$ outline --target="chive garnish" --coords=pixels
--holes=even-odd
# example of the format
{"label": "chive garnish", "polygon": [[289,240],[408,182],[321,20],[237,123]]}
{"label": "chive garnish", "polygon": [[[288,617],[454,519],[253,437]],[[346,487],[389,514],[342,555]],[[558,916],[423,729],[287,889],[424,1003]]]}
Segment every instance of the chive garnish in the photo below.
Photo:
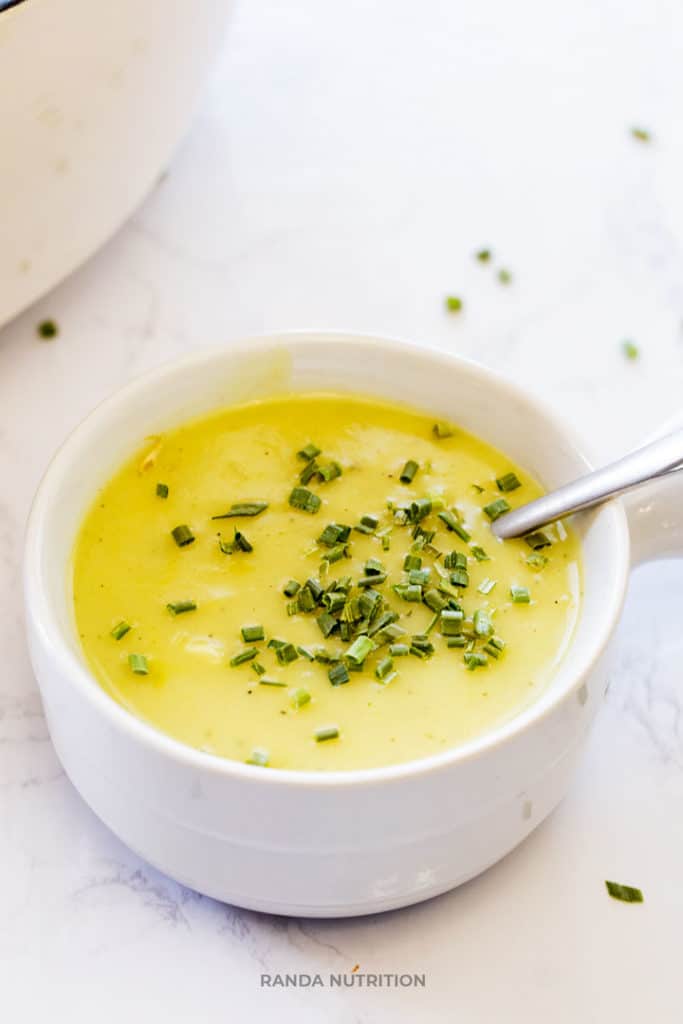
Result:
{"label": "chive garnish", "polygon": [[422,587],[418,584],[396,584],[393,588],[396,594],[403,600],[407,602],[418,603],[422,601]]}
{"label": "chive garnish", "polygon": [[650,131],[641,127],[635,126],[631,128],[631,134],[633,138],[640,142],[647,143],[651,141],[651,135]]}
{"label": "chive garnish", "polygon": [[288,499],[291,507],[313,514],[318,512],[321,505],[321,501],[320,497],[304,487],[295,487],[292,491]]}
{"label": "chive garnish", "polygon": [[40,322],[37,326],[36,330],[40,338],[46,340],[56,337],[59,331],[57,323],[52,319],[47,319]]}
{"label": "chive garnish", "polygon": [[291,694],[290,703],[293,708],[298,709],[311,701],[311,695],[309,691],[302,687],[298,687]]}
{"label": "chive garnish", "polygon": [[134,653],[128,654],[128,663],[131,670],[134,674],[143,675],[147,675],[149,671],[147,659],[145,655]]}
{"label": "chive garnish", "polygon": [[326,483],[342,475],[342,469],[338,462],[332,461],[329,463],[318,466],[316,471],[318,478],[321,483]]}
{"label": "chive garnish", "polygon": [[307,485],[313,478],[316,474],[318,469],[318,465],[316,461],[312,460],[304,467],[299,476],[299,480],[302,485]]}
{"label": "chive garnish", "polygon": [[156,485],[156,496],[164,499],[168,498],[169,490],[168,486],[164,483],[158,482]]}
{"label": "chive garnish", "polygon": [[297,645],[297,652],[303,657],[310,662],[313,662],[315,659],[315,654],[308,648],[304,646]]}
{"label": "chive garnish", "polygon": [[480,250],[475,253],[475,257],[479,262],[486,263],[490,261],[492,254],[490,249],[486,248]]}
{"label": "chive garnish", "polygon": [[247,764],[263,767],[267,766],[269,762],[269,752],[263,748],[254,748],[250,757],[246,761]]}
{"label": "chive garnish", "polygon": [[408,460],[405,464],[402,470],[399,478],[402,483],[407,484],[411,484],[419,468],[419,466],[417,462],[413,460]]}
{"label": "chive garnish", "polygon": [[258,623],[253,625],[246,625],[241,627],[241,634],[242,638],[245,643],[252,643],[262,641],[265,639],[264,627]]}
{"label": "chive garnish", "polygon": [[447,296],[445,301],[446,307],[449,312],[461,312],[463,305],[462,299],[457,296],[450,295]]}
{"label": "chive garnish", "polygon": [[440,612],[440,627],[442,635],[447,637],[456,636],[462,633],[464,614],[462,610],[457,610],[446,608]]}
{"label": "chive garnish", "polygon": [[240,502],[232,504],[227,512],[219,515],[211,516],[212,520],[218,520],[236,517],[253,517],[257,516],[267,509],[269,503],[264,501],[255,501],[251,502]]}
{"label": "chive garnish", "polygon": [[448,636],[447,641],[447,648],[461,648],[466,646],[468,642],[467,637],[462,634],[458,634],[453,636]]}
{"label": "chive garnish", "polygon": [[533,550],[538,550],[551,545],[551,539],[542,531],[537,531],[525,536],[524,540]]}
{"label": "chive garnish", "polygon": [[496,587],[497,581],[493,579],[486,577],[479,585],[477,588],[478,592],[484,595],[488,595]]}
{"label": "chive garnish", "polygon": [[505,498],[500,498],[483,507],[483,510],[487,517],[492,521],[494,521],[501,516],[510,510],[511,507]]}
{"label": "chive garnish", "polygon": [[520,487],[521,483],[517,476],[514,472],[509,472],[496,479],[497,488],[502,492],[510,492]]}
{"label": "chive garnish", "polygon": [[411,650],[408,644],[403,642],[401,642],[390,644],[389,651],[390,657],[398,657],[407,656]]}
{"label": "chive garnish", "polygon": [[467,557],[463,552],[452,551],[446,555],[443,562],[444,568],[449,569],[467,569]]}
{"label": "chive garnish", "polygon": [[489,556],[483,548],[475,544],[470,547],[470,550],[474,558],[478,561],[482,561],[489,560]]}
{"label": "chive garnish", "polygon": [[540,569],[547,565],[549,560],[546,556],[537,551],[534,551],[527,555],[525,561],[530,567]]}
{"label": "chive garnish", "polygon": [[489,663],[486,654],[479,652],[473,651],[464,653],[464,662],[468,670],[472,671],[479,667],[484,667]]}
{"label": "chive garnish", "polygon": [[314,459],[321,454],[321,449],[314,444],[310,442],[297,452],[297,457],[306,461],[309,461]]}
{"label": "chive garnish", "polygon": [[379,661],[375,669],[375,675],[378,680],[383,681],[389,676],[393,669],[393,662],[392,657],[388,656]]}
{"label": "chive garnish", "polygon": [[632,903],[643,903],[644,899],[642,891],[638,888],[607,880],[605,882],[607,891],[612,898],[625,902]]}
{"label": "chive garnish", "polygon": [[496,659],[498,659],[505,647],[505,642],[500,638],[496,636],[491,636],[483,648],[484,651]]}
{"label": "chive garnish", "polygon": [[422,558],[418,555],[409,553],[404,557],[403,567],[405,571],[418,570],[422,567]]}
{"label": "chive garnish", "polygon": [[114,626],[110,633],[111,636],[117,641],[122,639],[132,628],[130,624],[124,620],[122,620]]}
{"label": "chive garnish", "polygon": [[276,680],[267,678],[264,676],[259,679],[259,685],[267,686],[277,688],[283,688],[288,685],[283,681]]}
{"label": "chive garnish", "polygon": [[332,725],[319,728],[314,732],[314,737],[317,742],[322,742],[339,737],[339,731],[338,727]]}
{"label": "chive garnish", "polygon": [[369,654],[374,650],[375,646],[372,640],[366,635],[359,635],[348,649],[346,653],[346,659],[352,665],[361,666]]}
{"label": "chive garnish", "polygon": [[436,439],[445,439],[453,436],[454,430],[451,425],[443,421],[439,421],[433,424],[432,432]]}
{"label": "chive garnish", "polygon": [[438,590],[431,588],[423,593],[423,602],[434,612],[439,613],[447,606],[448,601]]}
{"label": "chive garnish", "polygon": [[350,526],[333,522],[327,525],[317,539],[317,543],[330,548],[334,547],[340,543],[345,543],[349,538],[351,531]]}
{"label": "chive garnish", "polygon": [[637,360],[639,356],[639,348],[632,340],[624,340],[622,343],[622,351],[626,359],[633,361]]}
{"label": "chive garnish", "polygon": [[183,547],[193,543],[196,539],[189,526],[185,524],[181,524],[173,529],[171,533],[176,543],[179,547]]}
{"label": "chive garnish", "polygon": [[298,659],[299,656],[296,648],[291,642],[284,642],[275,649],[277,659],[280,664],[285,665],[293,661]]}
{"label": "chive garnish", "polygon": [[251,666],[252,670],[259,676],[263,676],[266,671],[265,667],[261,664],[257,662],[253,662]]}
{"label": "chive garnish", "polygon": [[340,662],[330,667],[328,671],[328,676],[330,683],[334,686],[345,684],[349,682],[350,678],[347,667],[344,663]]}
{"label": "chive garnish", "polygon": [[182,601],[167,603],[166,608],[173,615],[177,615],[196,610],[197,606],[196,602],[192,600],[184,600]]}
{"label": "chive garnish", "polygon": [[257,654],[257,649],[252,647],[253,648],[246,648],[239,652],[231,658],[229,663],[231,667],[237,667],[255,658]]}
{"label": "chive garnish", "polygon": [[283,593],[288,597],[294,597],[300,589],[301,585],[294,579],[290,579],[287,583],[283,589]]}
{"label": "chive garnish", "polygon": [[512,275],[510,271],[505,268],[501,268],[498,272],[498,279],[501,284],[507,285],[511,283],[512,279]]}
{"label": "chive garnish", "polygon": [[469,585],[469,575],[466,570],[458,569],[450,574],[450,582],[453,586],[466,587]]}
{"label": "chive garnish", "polygon": [[321,632],[325,638],[329,637],[334,630],[338,628],[339,624],[336,618],[328,612],[326,611],[316,618],[316,622]]}
{"label": "chive garnish", "polygon": [[479,609],[475,611],[473,618],[473,626],[475,635],[479,637],[489,637],[493,632],[493,624],[488,613],[484,609]]}
{"label": "chive garnish", "polygon": [[457,516],[452,510],[443,510],[438,513],[438,518],[442,521],[449,531],[454,532],[465,542],[470,541],[470,535]]}
{"label": "chive garnish", "polygon": [[523,603],[527,604],[530,603],[530,593],[528,588],[520,586],[514,585],[510,587],[510,593],[513,603]]}

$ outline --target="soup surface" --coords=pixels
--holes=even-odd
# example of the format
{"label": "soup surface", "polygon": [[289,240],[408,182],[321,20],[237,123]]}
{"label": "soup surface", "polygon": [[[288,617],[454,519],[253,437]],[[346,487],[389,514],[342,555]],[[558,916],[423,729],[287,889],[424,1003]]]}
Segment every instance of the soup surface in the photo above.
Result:
{"label": "soup surface", "polygon": [[106,692],[134,714],[185,743],[225,757],[272,767],[309,770],[360,769],[409,760],[450,749],[512,717],[536,698],[548,682],[573,632],[580,596],[579,543],[560,523],[523,540],[498,542],[490,528],[496,516],[543,493],[538,483],[491,446],[415,410],[375,400],[323,393],[279,397],[235,407],[182,425],[159,438],[141,439],[141,448],[98,494],[78,534],[73,561],[73,592],[76,623],[87,662]]}

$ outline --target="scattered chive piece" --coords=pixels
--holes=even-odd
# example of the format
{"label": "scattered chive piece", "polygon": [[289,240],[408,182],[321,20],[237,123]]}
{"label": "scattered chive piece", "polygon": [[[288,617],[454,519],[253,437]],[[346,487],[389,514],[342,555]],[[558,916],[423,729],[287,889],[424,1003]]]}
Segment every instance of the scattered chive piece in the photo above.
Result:
{"label": "scattered chive piece", "polygon": [[350,535],[351,529],[348,525],[332,522],[327,525],[317,539],[317,543],[331,548],[340,543],[345,543]]}
{"label": "scattered chive piece", "polygon": [[413,460],[408,460],[405,464],[400,475],[400,481],[405,484],[411,484],[419,468],[419,466],[417,462]]}
{"label": "scattered chive piece", "polygon": [[542,531],[537,531],[525,536],[524,540],[532,549],[537,550],[551,545],[551,539]]}
{"label": "scattered chive piece", "polygon": [[498,279],[500,283],[506,285],[510,284],[512,280],[512,276],[509,270],[502,268],[498,271]]}
{"label": "scattered chive piece", "polygon": [[468,642],[467,638],[462,634],[458,634],[447,638],[447,648],[460,648],[465,647]]}
{"label": "scattered chive piece", "polygon": [[299,656],[296,648],[291,642],[285,642],[276,647],[276,656],[279,663],[284,665],[298,659]]}
{"label": "scattered chive piece", "polygon": [[192,600],[185,600],[183,601],[173,602],[166,605],[167,610],[173,615],[178,615],[187,612],[196,610],[197,604]]}
{"label": "scattered chive piece", "polygon": [[473,483],[470,485],[478,494],[483,493],[484,489],[485,488],[476,483]]}
{"label": "scattered chive piece", "polygon": [[403,564],[403,568],[405,571],[418,570],[421,568],[422,562],[422,557],[410,553],[405,556]]}
{"label": "scattered chive piece", "polygon": [[253,662],[251,666],[252,670],[259,676],[263,676],[265,674],[266,670],[263,665],[257,662]]}
{"label": "scattered chive piece", "polygon": [[496,636],[491,636],[483,648],[486,653],[492,656],[497,660],[505,647],[505,642],[500,638]]}
{"label": "scattered chive piece", "polygon": [[401,599],[407,602],[417,603],[422,601],[422,587],[418,584],[398,584],[394,586],[394,590]]}
{"label": "scattered chive piece", "polygon": [[354,641],[348,649],[346,653],[346,658],[348,662],[355,666],[362,666],[366,658],[374,649],[374,643],[367,635],[361,634]]}
{"label": "scattered chive piece", "polygon": [[490,261],[492,254],[490,249],[486,248],[480,250],[475,253],[475,257],[479,262],[486,263]]}
{"label": "scattered chive piece", "polygon": [[398,657],[407,656],[410,651],[409,644],[402,642],[390,644],[389,653],[391,657]]}
{"label": "scattered chive piece", "polygon": [[461,635],[464,619],[464,614],[461,610],[443,609],[440,614],[440,625],[442,635],[449,637]]}
{"label": "scattered chive piece", "polygon": [[321,449],[314,444],[310,442],[297,452],[297,457],[306,461],[311,461],[321,454]]}
{"label": "scattered chive piece", "polygon": [[438,439],[444,439],[453,436],[454,430],[451,425],[443,421],[439,421],[433,424],[432,431],[433,435]]}
{"label": "scattered chive piece", "polygon": [[511,507],[505,498],[500,498],[483,507],[483,511],[491,521],[494,521],[504,514],[509,511]]}
{"label": "scattered chive piece", "polygon": [[448,510],[443,510],[438,513],[438,517],[446,526],[449,530],[455,533],[462,540],[466,543],[470,541],[470,534],[463,525],[457,518],[453,512]]}
{"label": "scattered chive piece", "polygon": [[638,359],[639,355],[639,348],[632,340],[624,340],[622,343],[622,351],[625,357],[630,361],[634,361]]}
{"label": "scattered chive piece", "polygon": [[307,485],[313,478],[316,474],[319,466],[315,460],[310,460],[306,465],[299,475],[299,480],[302,485]]}
{"label": "scattered chive piece", "polygon": [[287,583],[283,589],[283,593],[288,597],[294,597],[301,588],[301,586],[295,579],[290,579]]}
{"label": "scattered chive piece", "polygon": [[449,312],[460,312],[463,307],[463,302],[458,296],[450,295],[446,297],[445,303],[446,307]]}
{"label": "scattered chive piece", "polygon": [[253,517],[257,516],[267,509],[269,503],[264,501],[255,501],[253,502],[240,502],[232,504],[226,513],[218,515],[212,517],[212,520],[219,520],[227,518],[240,517]]}
{"label": "scattered chive piece", "polygon": [[625,902],[632,903],[643,903],[644,899],[642,891],[638,888],[606,880],[605,883],[607,891],[612,898]]}
{"label": "scattered chive piece", "polygon": [[356,531],[368,534],[374,533],[378,526],[380,520],[375,516],[370,514],[366,514],[361,517],[360,522],[355,528]]}
{"label": "scattered chive piece", "polygon": [[292,692],[290,702],[292,707],[297,709],[302,707],[311,701],[311,695],[309,691],[303,687],[299,687]]}
{"label": "scattered chive piece", "polygon": [[521,483],[517,476],[514,472],[509,472],[498,478],[497,477],[496,482],[498,489],[502,492],[510,492],[520,487]]}
{"label": "scattered chive piece", "polygon": [[339,626],[337,619],[326,611],[316,618],[316,622],[322,633],[325,638],[329,637],[332,632]]}
{"label": "scattered chive piece", "polygon": [[132,628],[130,624],[124,620],[122,620],[111,630],[110,634],[116,641],[121,640]]}
{"label": "scattered chive piece", "polygon": [[234,547],[239,550],[246,552],[253,552],[253,547],[244,534],[237,530],[235,530],[234,539]]}
{"label": "scattered chive piece", "polygon": [[486,577],[480,584],[477,588],[478,592],[484,595],[488,595],[496,587],[497,581],[490,578]]}
{"label": "scattered chive piece", "polygon": [[255,658],[257,654],[257,649],[252,647],[253,648],[246,648],[231,658],[229,663],[231,667],[236,667]]}
{"label": "scattered chive piece", "polygon": [[265,639],[264,628],[262,625],[258,624],[241,626],[241,632],[242,638],[245,643],[250,643],[262,641]]}
{"label": "scattered chive piece", "polygon": [[315,660],[315,655],[309,648],[299,645],[297,647],[297,652],[303,657],[307,660],[311,662]]}
{"label": "scattered chive piece", "polygon": [[158,482],[156,485],[156,495],[161,498],[164,499],[168,498],[169,490],[168,486],[164,483]]}
{"label": "scattered chive piece", "polygon": [[268,679],[264,676],[259,679],[259,685],[268,686],[276,688],[283,688],[287,685],[285,682],[271,679]]}
{"label": "scattered chive piece", "polygon": [[471,546],[470,550],[474,558],[478,561],[482,561],[489,560],[489,557],[484,549],[477,544]]}
{"label": "scattered chive piece", "polygon": [[250,757],[246,761],[247,764],[263,767],[267,766],[269,762],[269,752],[263,748],[254,748]]}
{"label": "scattered chive piece", "polygon": [[375,673],[376,678],[381,681],[385,681],[387,677],[392,672],[393,666],[393,659],[389,656],[382,659],[376,666]]}
{"label": "scattered chive piece", "polygon": [[335,726],[325,726],[317,729],[314,734],[315,742],[322,742],[339,737],[339,729]]}
{"label": "scattered chive piece", "polygon": [[131,670],[134,674],[143,675],[147,675],[149,671],[147,659],[145,655],[134,653],[128,655],[128,663]]}
{"label": "scattered chive piece", "polygon": [[328,464],[318,466],[316,472],[319,479],[322,483],[328,482],[342,475],[342,469],[338,462],[332,461]]}
{"label": "scattered chive piece", "polygon": [[467,557],[463,552],[451,551],[445,557],[443,563],[445,569],[467,569]]}
{"label": "scattered chive piece", "polygon": [[479,637],[489,637],[493,632],[493,625],[489,615],[484,609],[479,609],[475,611],[473,618],[473,625],[475,634]]}
{"label": "scattered chive piece", "polygon": [[289,503],[291,507],[313,514],[318,512],[321,505],[321,501],[320,497],[304,487],[295,487],[292,491],[289,497]]}
{"label": "scattered chive piece", "polygon": [[468,670],[472,671],[479,667],[485,667],[488,663],[488,659],[485,653],[472,651],[464,653],[464,662]]}
{"label": "scattered chive piece", "polygon": [[39,337],[44,340],[51,339],[57,336],[59,332],[58,324],[52,319],[47,319],[42,321],[38,324],[36,329]]}
{"label": "scattered chive piece", "polygon": [[391,544],[391,540],[389,535],[385,533],[381,538],[382,551],[386,551],[390,550]]}
{"label": "scattered chive piece", "polygon": [[651,141],[651,134],[649,130],[635,126],[631,128],[631,134],[633,138],[642,143],[647,143]]}
{"label": "scattered chive piece", "polygon": [[176,544],[180,547],[187,546],[195,541],[195,537],[190,528],[190,527],[185,524],[178,525],[171,532]]}
{"label": "scattered chive piece", "polygon": [[528,588],[514,585],[510,587],[510,593],[513,603],[522,603],[526,604],[530,603],[530,593]]}
{"label": "scattered chive piece", "polygon": [[350,678],[347,667],[344,663],[340,662],[331,667],[328,671],[328,676],[330,683],[334,686],[345,684],[349,682]]}
{"label": "scattered chive piece", "polygon": [[537,551],[532,551],[525,559],[526,563],[531,567],[540,569],[547,565],[549,560],[546,556]]}
{"label": "scattered chive piece", "polygon": [[453,586],[466,587],[469,585],[469,575],[466,570],[458,569],[450,574],[450,581]]}

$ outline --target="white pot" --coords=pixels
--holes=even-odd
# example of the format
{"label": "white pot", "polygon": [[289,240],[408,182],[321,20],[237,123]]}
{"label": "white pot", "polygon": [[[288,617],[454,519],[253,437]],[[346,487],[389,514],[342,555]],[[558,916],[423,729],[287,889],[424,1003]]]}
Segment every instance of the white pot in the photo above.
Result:
{"label": "white pot", "polygon": [[[79,522],[95,493],[144,436],[160,432],[198,413],[278,391],[318,389],[365,392],[426,408],[495,444],[552,489],[590,468],[567,427],[522,392],[476,364],[413,346],[374,338],[303,333],[252,340],[157,370],[124,388],[92,413],[57,453],[38,491],[29,522],[25,568],[26,609],[30,649],[53,741],[70,779],[101,819],[136,852],[174,878],[210,896],[257,910],[312,916],[352,915],[390,909],[431,897],[476,875],[511,850],[551,811],[566,792],[588,728],[602,700],[607,681],[606,647],[621,611],[630,565],[629,526],[623,504],[616,501],[576,520],[583,546],[585,591],[576,634],[547,692],[512,721],[457,749],[424,759],[381,769],[326,773],[265,770],[190,749],[137,719],[111,699],[90,674],[81,653],[73,621],[68,579],[69,560]],[[629,509],[637,557],[671,553],[681,548],[680,482],[659,483]]]}
{"label": "white pot", "polygon": [[171,3],[166,0],[118,0],[112,3],[75,0],[0,0],[0,195],[3,201],[0,222],[0,325],[65,277],[112,234],[155,182],[188,123],[201,86],[220,43],[231,2],[227,0],[199,0]]}

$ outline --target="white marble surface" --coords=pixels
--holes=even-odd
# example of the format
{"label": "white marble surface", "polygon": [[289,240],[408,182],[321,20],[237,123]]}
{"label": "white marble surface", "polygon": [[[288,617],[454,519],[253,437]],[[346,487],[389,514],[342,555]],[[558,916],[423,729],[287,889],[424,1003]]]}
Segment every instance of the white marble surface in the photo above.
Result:
{"label": "white marble surface", "polygon": [[[672,0],[585,0],[562,6],[545,2],[350,0],[344,4],[242,0],[211,91],[165,179],[129,224],[79,273],[0,333],[0,1003],[7,1020],[270,1020],[354,1024],[395,1021],[512,1022],[679,1022],[683,841],[681,564],[671,562],[636,572],[617,641],[619,668],[570,797],[522,847],[475,882],[421,907],[364,920],[317,922],[262,917],[200,898],[144,865],[98,822],[65,779],[50,743],[26,652],[20,607],[22,525],[38,479],[59,440],[100,399],[139,371],[187,351],[271,328],[311,326],[367,329],[415,338],[484,360],[553,401],[606,454],[636,440],[679,405],[683,372],[683,69],[680,54],[683,8]],[[426,971],[426,990],[261,990],[260,972],[347,970],[359,962],[363,971]],[[631,908],[608,900],[602,883],[607,876],[642,886],[647,903]],[[515,276],[506,290],[470,254],[489,243]],[[466,298],[466,313],[451,319],[442,311],[442,295],[452,289]],[[62,325],[59,340],[40,343],[33,328],[46,315]],[[618,347],[625,336],[641,344],[641,361],[627,364]],[[628,136],[634,122],[653,129],[655,142],[641,146]]]}

